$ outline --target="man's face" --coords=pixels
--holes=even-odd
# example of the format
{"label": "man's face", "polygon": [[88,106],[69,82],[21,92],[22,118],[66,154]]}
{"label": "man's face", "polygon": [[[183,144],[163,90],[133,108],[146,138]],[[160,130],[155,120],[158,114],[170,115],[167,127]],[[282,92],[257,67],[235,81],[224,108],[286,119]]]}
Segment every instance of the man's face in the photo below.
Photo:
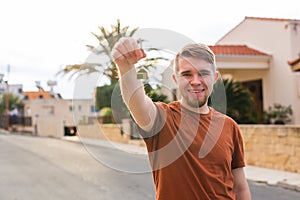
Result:
{"label": "man's face", "polygon": [[201,107],[207,104],[208,99],[213,89],[213,84],[217,81],[218,77],[218,73],[214,69],[212,65],[204,60],[190,57],[181,57],[178,61],[178,70],[177,75],[173,77],[178,86],[178,88],[183,98],[183,101],[192,107],[197,108]]}

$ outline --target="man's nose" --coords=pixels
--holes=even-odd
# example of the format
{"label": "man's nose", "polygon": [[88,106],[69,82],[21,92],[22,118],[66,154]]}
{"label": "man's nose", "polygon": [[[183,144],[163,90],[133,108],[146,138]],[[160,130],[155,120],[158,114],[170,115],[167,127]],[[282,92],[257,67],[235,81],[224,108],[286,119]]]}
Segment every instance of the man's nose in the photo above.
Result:
{"label": "man's nose", "polygon": [[202,84],[203,78],[201,75],[197,74],[198,75],[193,75],[190,82],[191,84],[196,85]]}

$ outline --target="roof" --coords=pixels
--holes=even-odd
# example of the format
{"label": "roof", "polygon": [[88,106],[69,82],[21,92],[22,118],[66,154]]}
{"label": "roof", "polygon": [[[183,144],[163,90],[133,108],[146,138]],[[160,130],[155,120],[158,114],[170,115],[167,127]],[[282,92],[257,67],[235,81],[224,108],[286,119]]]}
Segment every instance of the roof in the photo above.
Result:
{"label": "roof", "polygon": [[297,58],[293,60],[288,61],[288,64],[291,66],[295,65],[300,62],[300,57]]}
{"label": "roof", "polygon": [[259,17],[247,17],[246,15],[245,19],[252,19],[256,20],[269,21],[279,21],[283,22],[288,21],[300,21],[300,20],[296,19],[291,19],[277,18],[273,18]]}
{"label": "roof", "polygon": [[298,58],[288,61],[288,64],[291,66],[292,70],[292,71],[297,72],[295,71],[300,71],[300,55]]}
{"label": "roof", "polygon": [[254,49],[249,47],[246,45],[215,45],[213,46],[209,46],[209,47],[215,54],[216,55],[239,55],[246,56],[244,55],[253,56],[269,56],[269,55],[265,53]]}
{"label": "roof", "polygon": [[40,90],[38,91],[31,91],[23,92],[25,99],[29,100],[34,99],[52,99],[55,97],[48,91]]}

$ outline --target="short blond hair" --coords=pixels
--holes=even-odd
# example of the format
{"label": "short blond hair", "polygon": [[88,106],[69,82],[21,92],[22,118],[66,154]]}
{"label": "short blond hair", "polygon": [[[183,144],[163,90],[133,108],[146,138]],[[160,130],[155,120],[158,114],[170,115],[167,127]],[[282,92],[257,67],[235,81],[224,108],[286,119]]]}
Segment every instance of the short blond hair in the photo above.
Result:
{"label": "short blond hair", "polygon": [[179,69],[178,62],[180,57],[191,57],[204,60],[209,63],[212,64],[214,72],[216,70],[216,66],[215,55],[211,49],[206,45],[201,43],[196,43],[198,44],[189,44],[185,46],[181,49],[181,51],[176,54],[175,61],[173,61],[174,67],[175,72],[177,73]]}

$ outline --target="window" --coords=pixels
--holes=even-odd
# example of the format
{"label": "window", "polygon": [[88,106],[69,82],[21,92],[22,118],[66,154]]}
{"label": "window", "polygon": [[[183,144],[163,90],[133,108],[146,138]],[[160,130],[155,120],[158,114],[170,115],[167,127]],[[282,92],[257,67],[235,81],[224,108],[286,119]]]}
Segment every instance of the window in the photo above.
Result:
{"label": "window", "polygon": [[54,106],[50,106],[46,105],[44,106],[43,107],[43,108],[41,112],[42,112],[42,114],[47,116],[48,115],[54,115]]}
{"label": "window", "polygon": [[98,112],[97,108],[93,105],[91,107],[91,112],[94,112],[92,113],[97,112]]}
{"label": "window", "polygon": [[26,114],[27,116],[31,116],[31,111],[30,107],[26,107]]}
{"label": "window", "polygon": [[39,95],[39,99],[43,99],[43,95]]}
{"label": "window", "polygon": [[0,94],[4,94],[5,93],[5,89],[4,88],[0,88]]}
{"label": "window", "polygon": [[71,113],[74,109],[75,108],[71,105],[69,105],[69,110]]}

